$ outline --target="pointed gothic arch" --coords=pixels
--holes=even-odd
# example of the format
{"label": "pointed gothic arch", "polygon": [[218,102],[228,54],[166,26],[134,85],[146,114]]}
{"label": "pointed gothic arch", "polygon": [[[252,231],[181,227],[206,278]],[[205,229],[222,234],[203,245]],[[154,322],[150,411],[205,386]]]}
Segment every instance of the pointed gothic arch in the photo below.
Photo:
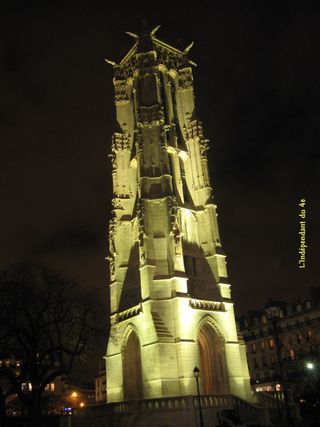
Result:
{"label": "pointed gothic arch", "polygon": [[132,327],[128,327],[124,339],[123,352],[122,350],[123,358],[123,379],[124,399],[125,401],[132,400],[139,400],[143,398],[142,373],[141,357],[140,342],[137,334]]}
{"label": "pointed gothic arch", "polygon": [[210,319],[205,319],[199,326],[197,341],[198,341],[199,355],[200,362],[201,382],[202,391],[204,395],[210,395],[227,393],[229,390],[229,383],[226,364],[224,340],[216,326]]}

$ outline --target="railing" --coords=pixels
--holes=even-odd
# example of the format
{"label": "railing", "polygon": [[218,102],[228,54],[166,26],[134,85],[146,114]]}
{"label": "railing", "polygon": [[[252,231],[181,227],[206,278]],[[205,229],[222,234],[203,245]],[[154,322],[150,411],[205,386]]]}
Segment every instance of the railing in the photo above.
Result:
{"label": "railing", "polygon": [[285,407],[285,405],[282,392],[268,393],[258,392],[255,394],[257,401],[257,402],[260,406],[265,407],[271,408],[275,408],[280,407],[283,411]]}
{"label": "railing", "polygon": [[190,397],[188,396],[184,397],[162,398],[148,399],[138,401],[130,401],[117,403],[113,403],[114,412],[122,413],[126,412],[141,411],[152,411],[160,409],[164,409],[168,410],[173,409],[187,409],[190,405],[189,403]]}
{"label": "railing", "polygon": [[[148,416],[152,413],[163,412],[172,412],[174,417],[176,416],[175,411],[180,413],[181,416],[188,417],[193,413],[198,412],[199,404],[198,396],[179,396],[177,397],[159,398],[113,403],[80,409],[75,411],[75,415],[81,417],[95,417],[108,419],[114,417],[126,417],[139,414],[139,416]],[[203,413],[205,417],[216,417],[217,412],[230,409],[236,411],[241,419],[250,422],[266,424],[269,417],[267,414],[270,407],[273,412],[276,413],[270,405],[276,400],[269,396],[263,396],[259,392],[260,400],[263,398],[264,406],[262,407],[252,404],[234,395],[229,394],[211,395],[204,395],[200,396],[200,400]]]}
{"label": "railing", "polygon": [[[183,396],[181,397],[147,399],[140,401],[132,401],[116,403],[112,404],[114,412],[123,413],[143,411],[141,412],[159,410],[170,410],[198,408],[198,396]],[[247,402],[244,400],[236,396],[227,394],[217,395],[200,396],[201,406],[203,409],[208,408],[225,409],[229,408],[240,409],[253,413],[258,413],[260,409],[256,406]]]}

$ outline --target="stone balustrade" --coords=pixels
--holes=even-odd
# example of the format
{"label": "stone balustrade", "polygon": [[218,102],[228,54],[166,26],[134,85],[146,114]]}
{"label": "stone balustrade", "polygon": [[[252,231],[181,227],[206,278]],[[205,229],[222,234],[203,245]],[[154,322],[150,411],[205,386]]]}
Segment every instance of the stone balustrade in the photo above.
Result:
{"label": "stone balustrade", "polygon": [[[126,413],[140,411],[153,411],[161,409],[170,410],[198,408],[199,405],[198,396],[180,396],[180,397],[147,399],[142,401],[130,401],[110,404],[113,406],[114,412],[121,413]],[[201,406],[203,408],[214,408],[218,409],[231,408],[244,409],[251,412],[258,412],[259,408],[234,395],[225,394],[227,395],[200,396]]]}

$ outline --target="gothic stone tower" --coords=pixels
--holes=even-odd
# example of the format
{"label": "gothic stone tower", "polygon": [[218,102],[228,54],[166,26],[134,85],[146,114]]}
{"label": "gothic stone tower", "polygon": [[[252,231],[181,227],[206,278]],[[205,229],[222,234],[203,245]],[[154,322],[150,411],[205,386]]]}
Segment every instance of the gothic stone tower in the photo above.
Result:
{"label": "gothic stone tower", "polygon": [[110,61],[114,68],[115,103],[119,129],[112,139],[113,215],[109,228],[111,329],[106,354],[107,388],[107,402],[196,394],[196,386],[193,373],[194,366],[200,367],[200,383],[203,394],[231,393],[250,400],[249,376],[244,345],[237,334],[224,254],[222,250],[208,170],[206,152],[209,146],[195,111],[193,81],[191,65],[196,65],[186,57],[190,46],[183,52],[155,38],[157,28],[150,33],[145,32],[139,36],[129,33],[137,42],[118,65]]}

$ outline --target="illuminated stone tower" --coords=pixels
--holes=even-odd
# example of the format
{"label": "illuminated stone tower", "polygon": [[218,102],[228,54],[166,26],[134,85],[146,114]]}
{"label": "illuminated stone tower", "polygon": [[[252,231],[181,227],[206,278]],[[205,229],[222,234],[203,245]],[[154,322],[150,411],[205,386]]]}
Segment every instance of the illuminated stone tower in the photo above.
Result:
{"label": "illuminated stone tower", "polygon": [[107,400],[110,402],[196,394],[196,386],[193,373],[194,366],[200,367],[202,394],[230,393],[250,400],[249,376],[244,345],[237,335],[233,306],[227,274],[225,256],[222,250],[217,221],[216,206],[213,200],[206,155],[209,145],[195,111],[193,80],[191,65],[196,65],[186,57],[191,46],[181,51],[155,38],[156,27],[151,33],[144,32],[140,36],[130,33],[137,41],[119,64],[109,61],[114,67],[115,100],[118,128],[112,139],[113,215],[109,228],[111,329],[106,353],[107,387]]}

